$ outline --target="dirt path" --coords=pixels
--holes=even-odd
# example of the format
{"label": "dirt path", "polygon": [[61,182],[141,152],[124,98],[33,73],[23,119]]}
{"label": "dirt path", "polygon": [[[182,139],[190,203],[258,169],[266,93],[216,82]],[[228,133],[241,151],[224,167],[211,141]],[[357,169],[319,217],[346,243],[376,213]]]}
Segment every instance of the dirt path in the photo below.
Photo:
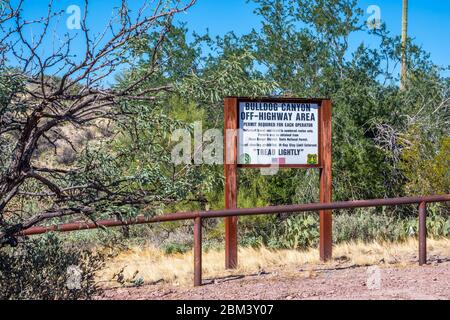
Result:
{"label": "dirt path", "polygon": [[259,299],[275,300],[320,299],[393,299],[418,300],[429,299],[450,300],[450,260],[438,260],[425,267],[414,265],[402,266],[382,265],[378,267],[354,267],[347,265],[331,266],[327,265],[317,266],[294,270],[275,269],[256,275],[250,275],[211,281],[205,280],[205,286],[198,288],[187,288],[164,285],[154,285],[137,288],[126,288],[107,290],[103,299],[152,299],[175,300],[191,299],[195,300],[210,299],[216,300]]}

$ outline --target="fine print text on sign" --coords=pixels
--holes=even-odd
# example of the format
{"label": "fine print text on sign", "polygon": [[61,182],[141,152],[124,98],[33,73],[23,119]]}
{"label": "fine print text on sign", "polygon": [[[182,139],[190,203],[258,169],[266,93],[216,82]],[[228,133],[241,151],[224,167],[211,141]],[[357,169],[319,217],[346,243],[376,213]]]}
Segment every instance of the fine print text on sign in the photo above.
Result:
{"label": "fine print text on sign", "polygon": [[313,166],[319,164],[319,103],[264,102],[239,102],[239,113],[238,164],[243,165],[287,165],[309,165]]}

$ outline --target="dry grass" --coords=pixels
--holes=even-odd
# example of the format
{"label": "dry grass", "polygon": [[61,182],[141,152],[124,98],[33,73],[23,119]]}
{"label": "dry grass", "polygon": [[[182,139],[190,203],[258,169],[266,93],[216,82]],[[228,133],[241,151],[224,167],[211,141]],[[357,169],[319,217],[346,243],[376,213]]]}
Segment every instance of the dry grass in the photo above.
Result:
{"label": "dry grass", "polygon": [[[114,274],[124,268],[125,279],[131,280],[135,274],[135,279],[141,278],[147,283],[158,282],[162,281],[177,285],[191,284],[193,276],[193,256],[192,252],[184,254],[166,255],[158,249],[145,247],[135,247],[118,255],[100,275],[101,280],[106,281],[111,280]],[[235,275],[252,274],[273,268],[281,268],[287,272],[300,268],[311,270],[320,263],[317,249],[311,249],[306,251],[286,250],[273,251],[266,248],[255,249],[251,248],[240,248],[239,253],[239,269],[231,271],[224,270],[224,251],[211,251],[203,253],[203,274],[205,278],[217,278]],[[331,264],[342,262],[357,265],[369,265],[378,264],[383,260],[387,263],[403,265],[410,264],[417,254],[418,243],[415,239],[401,244],[389,243],[355,243],[341,244],[334,247],[333,254],[335,258]],[[429,255],[436,255],[444,257],[450,257],[450,239],[435,240],[429,239],[428,244]]]}

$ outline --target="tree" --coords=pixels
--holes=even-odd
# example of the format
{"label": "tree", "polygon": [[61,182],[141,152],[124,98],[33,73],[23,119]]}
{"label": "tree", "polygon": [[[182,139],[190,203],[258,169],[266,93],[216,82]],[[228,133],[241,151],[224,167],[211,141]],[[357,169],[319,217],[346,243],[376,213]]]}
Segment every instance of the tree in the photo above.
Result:
{"label": "tree", "polygon": [[[436,128],[446,128],[445,122],[448,103],[448,81],[439,75],[440,68],[432,63],[428,54],[412,43],[407,46],[410,89],[398,91],[397,68],[402,60],[402,43],[400,38],[391,36],[384,25],[377,29],[367,29],[362,11],[354,0],[304,0],[300,1],[278,0],[253,0],[256,4],[255,14],[261,17],[263,27],[239,38],[228,35],[223,38],[228,45],[227,52],[238,52],[243,49],[248,49],[264,71],[263,77],[278,84],[278,92],[283,95],[305,97],[330,97],[333,101],[333,122],[334,126],[333,147],[333,174],[334,196],[336,200],[404,196],[405,171],[398,169],[402,147],[395,135],[389,134],[389,127],[399,134],[407,132],[412,118],[427,121],[434,136],[433,143],[437,144],[442,136],[449,135]],[[270,197],[276,193],[273,189],[279,189],[284,203],[315,201],[314,188],[292,189],[291,184],[314,186],[318,176],[299,170],[290,172],[282,172],[284,184],[268,183],[272,188],[270,193],[248,202],[253,204],[261,199],[269,199],[267,204],[280,201]],[[375,48],[368,47],[362,43],[353,51],[349,46],[349,39],[354,32],[367,32],[379,45]],[[256,178],[258,173],[243,171],[240,181]]]}
{"label": "tree", "polygon": [[[89,147],[79,154],[79,162],[69,166],[46,165],[38,159],[40,150],[46,146],[53,147],[57,153],[59,144],[63,143],[76,149],[74,138],[89,127],[101,127],[102,121],[119,122],[127,118],[131,110],[124,107],[124,102],[155,104],[160,96],[173,89],[170,85],[146,87],[144,91],[140,85],[155,75],[158,69],[158,51],[164,43],[174,15],[189,9],[196,0],[188,0],[144,2],[138,10],[132,11],[124,0],[101,34],[92,34],[89,27],[89,1],[86,0],[80,23],[79,39],[68,33],[58,39],[53,38],[56,33],[51,28],[58,28],[58,21],[63,12],[57,10],[50,0],[46,16],[38,19],[23,17],[23,1],[13,3],[6,0],[0,10],[0,49],[1,75],[0,143],[2,152],[0,178],[0,245],[16,243],[15,235],[20,231],[49,219],[75,215],[90,217],[109,208],[115,213],[121,213],[121,209],[140,208],[174,200],[174,191],[163,186],[173,185],[173,181],[162,181],[148,176],[127,171],[123,164],[124,155],[118,150],[114,153],[106,154]],[[130,45],[150,33],[158,34],[156,43],[153,47],[152,61],[138,74],[133,74],[126,86],[106,86],[106,82],[118,68],[123,68],[136,62],[137,57],[131,54]],[[75,40],[84,42],[84,54],[80,57],[74,56],[71,50]],[[44,45],[49,41],[53,43],[53,51]],[[27,36],[31,26],[35,36]],[[70,125],[73,129],[68,133],[63,129]],[[157,192],[161,186],[166,192]],[[22,204],[25,198],[27,205]]]}

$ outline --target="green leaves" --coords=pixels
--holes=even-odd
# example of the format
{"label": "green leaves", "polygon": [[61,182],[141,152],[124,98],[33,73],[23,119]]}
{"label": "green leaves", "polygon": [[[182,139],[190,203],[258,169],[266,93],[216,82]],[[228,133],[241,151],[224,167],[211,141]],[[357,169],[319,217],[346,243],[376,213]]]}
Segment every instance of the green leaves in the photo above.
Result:
{"label": "green leaves", "polygon": [[281,248],[302,249],[316,245],[319,237],[318,224],[317,215],[313,214],[309,215],[304,214],[296,216],[292,216],[288,218],[272,228],[272,233],[268,245],[271,247],[279,249]]}
{"label": "green leaves", "polygon": [[107,255],[99,253],[93,253],[69,244],[65,244],[59,239],[54,234],[22,243],[18,249],[12,250],[3,248],[0,252],[0,300],[19,300],[23,299],[38,300],[64,300],[91,299],[103,291],[96,281],[96,273],[104,267]]}
{"label": "green leaves", "polygon": [[210,65],[200,74],[192,74],[188,77],[184,79],[183,83],[178,87],[181,96],[189,96],[191,100],[205,102],[214,105],[223,101],[223,98],[227,96],[247,96],[252,97],[270,95],[277,87],[274,82],[269,82],[260,77],[254,70],[253,64],[255,57],[248,51],[234,53],[212,60]]}

